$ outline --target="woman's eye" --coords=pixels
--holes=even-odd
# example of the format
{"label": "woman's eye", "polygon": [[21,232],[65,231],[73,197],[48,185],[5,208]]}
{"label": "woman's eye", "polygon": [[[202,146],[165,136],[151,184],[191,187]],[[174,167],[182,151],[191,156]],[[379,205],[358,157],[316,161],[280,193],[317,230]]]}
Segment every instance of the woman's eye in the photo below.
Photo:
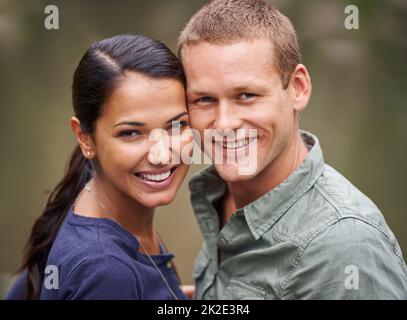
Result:
{"label": "woman's eye", "polygon": [[121,137],[129,138],[139,136],[140,134],[140,132],[136,130],[124,130],[126,131],[122,131],[119,135]]}
{"label": "woman's eye", "polygon": [[181,129],[181,128],[189,125],[187,121],[173,121],[171,127],[169,128],[171,131],[179,129]]}

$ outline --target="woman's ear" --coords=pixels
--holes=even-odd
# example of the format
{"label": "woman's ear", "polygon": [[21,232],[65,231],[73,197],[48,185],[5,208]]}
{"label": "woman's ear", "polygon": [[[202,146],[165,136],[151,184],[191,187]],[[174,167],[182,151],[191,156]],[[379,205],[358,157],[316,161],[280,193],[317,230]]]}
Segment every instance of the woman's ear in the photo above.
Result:
{"label": "woman's ear", "polygon": [[301,111],[305,109],[308,103],[311,96],[312,90],[312,85],[310,77],[307,68],[302,64],[298,64],[293,73],[292,74],[289,86],[291,87],[292,92],[294,100],[293,108],[297,111]]}
{"label": "woman's ear", "polygon": [[95,155],[94,145],[92,139],[91,135],[82,131],[79,119],[73,116],[70,120],[70,125],[73,132],[80,147],[85,158],[90,159],[92,159]]}

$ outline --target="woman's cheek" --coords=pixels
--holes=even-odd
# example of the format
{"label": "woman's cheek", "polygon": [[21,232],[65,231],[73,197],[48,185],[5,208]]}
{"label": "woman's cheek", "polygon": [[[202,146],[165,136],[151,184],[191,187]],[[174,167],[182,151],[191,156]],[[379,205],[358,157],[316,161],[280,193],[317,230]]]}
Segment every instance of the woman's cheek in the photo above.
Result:
{"label": "woman's cheek", "polygon": [[121,144],[117,144],[113,147],[108,150],[105,150],[104,157],[104,161],[108,163],[106,164],[110,167],[114,166],[116,169],[128,171],[134,169],[141,160],[146,153],[144,152],[142,148],[138,147],[134,144],[129,143],[125,144]]}

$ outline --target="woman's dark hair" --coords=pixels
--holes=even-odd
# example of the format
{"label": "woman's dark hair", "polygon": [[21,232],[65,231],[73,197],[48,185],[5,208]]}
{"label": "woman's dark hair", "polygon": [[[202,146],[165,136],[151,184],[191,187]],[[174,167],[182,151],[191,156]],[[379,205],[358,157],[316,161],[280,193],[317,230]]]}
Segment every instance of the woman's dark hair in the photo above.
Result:
{"label": "woman's dark hair", "polygon": [[[153,78],[174,78],[185,84],[185,76],[179,59],[161,42],[141,35],[120,35],[96,42],[86,51],[74,73],[72,88],[72,99],[75,116],[79,119],[82,130],[89,134],[94,133],[96,121],[103,111],[102,107],[115,88],[119,85],[126,71],[134,71]],[[35,222],[26,246],[25,253],[20,271],[25,271],[27,275],[25,299],[39,299],[41,289],[48,256],[59,229],[70,207],[91,177],[92,173],[92,167],[90,161],[85,158],[77,144],[72,154],[64,177],[50,194],[42,214]]]}

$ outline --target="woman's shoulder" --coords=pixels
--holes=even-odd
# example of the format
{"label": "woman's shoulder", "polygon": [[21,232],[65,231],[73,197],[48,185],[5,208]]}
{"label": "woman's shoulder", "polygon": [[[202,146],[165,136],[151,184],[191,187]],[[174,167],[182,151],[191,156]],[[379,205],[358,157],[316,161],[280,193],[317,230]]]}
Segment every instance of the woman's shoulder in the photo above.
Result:
{"label": "woman's shoulder", "polygon": [[23,271],[19,273],[13,285],[6,295],[4,300],[24,300],[25,298],[26,284],[27,272],[28,271],[24,270]]}
{"label": "woman's shoulder", "polygon": [[113,299],[124,299],[128,298],[135,299],[142,294],[140,276],[132,255],[136,255],[132,241],[126,234],[122,234],[112,221],[105,219],[95,219],[83,217],[69,212],[66,220],[61,227],[48,257],[47,266],[50,270],[57,270],[60,287],[56,290],[49,290],[45,289],[47,275],[45,275],[41,297],[45,299]]}
{"label": "woman's shoulder", "polygon": [[62,264],[71,266],[69,269],[75,268],[79,261],[85,261],[91,259],[98,259],[101,257],[112,256],[121,261],[125,261],[128,265],[136,256],[136,251],[138,244],[136,240],[117,226],[113,221],[106,219],[91,218],[77,215],[70,210],[64,222],[59,231],[49,254],[48,263],[56,265]]}
{"label": "woman's shoulder", "polygon": [[[47,289],[47,275],[45,275],[43,288],[41,294],[41,299],[72,299],[76,300],[97,299],[139,299],[143,296],[140,275],[136,268],[120,257],[107,253],[101,253],[86,256],[72,266],[70,270],[65,270],[64,275],[59,277],[60,282],[56,289],[51,285]],[[65,268],[62,264],[61,268]]]}

